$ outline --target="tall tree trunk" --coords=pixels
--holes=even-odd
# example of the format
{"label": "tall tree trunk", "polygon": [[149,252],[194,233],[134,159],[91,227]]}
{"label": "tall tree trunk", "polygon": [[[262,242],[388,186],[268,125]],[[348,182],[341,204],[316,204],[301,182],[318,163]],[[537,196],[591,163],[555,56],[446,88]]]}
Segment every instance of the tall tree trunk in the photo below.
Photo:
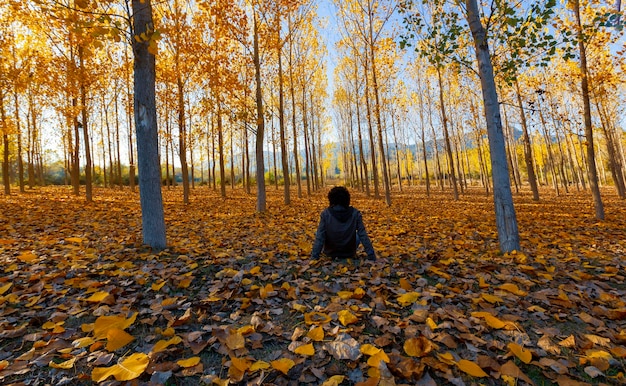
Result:
{"label": "tall tree trunk", "polygon": [[531,144],[527,125],[526,116],[523,105],[519,84],[519,83],[516,79],[515,84],[516,96],[519,110],[523,133],[524,153],[527,170],[529,184],[532,192],[534,201],[539,201],[539,194],[535,172],[533,165],[532,145]]}
{"label": "tall tree trunk", "polygon": [[387,159],[383,139],[383,128],[381,114],[381,105],[379,93],[379,88],[377,79],[376,62],[375,49],[373,39],[373,22],[371,16],[369,19],[369,27],[370,41],[369,48],[371,59],[371,65],[373,89],[375,100],[375,113],[378,136],[378,142],[383,174],[383,182],[385,193],[385,201],[387,206],[391,206],[390,180],[387,163]]}
{"label": "tall tree trunk", "polygon": [[443,128],[444,136],[444,141],[449,165],[449,169],[448,174],[451,179],[451,183],[453,188],[453,196],[455,201],[459,200],[459,195],[453,155],[451,146],[449,133],[448,126],[448,118],[446,112],[444,98],[443,88],[443,84],[441,72],[441,67],[437,65],[437,71],[439,86],[439,96],[440,106],[442,117]]}
{"label": "tall tree trunk", "polygon": [[284,205],[290,205],[290,174],[288,162],[288,156],[284,114],[284,91],[283,80],[282,57],[280,46],[278,49],[278,72],[279,94],[279,104],[278,108],[279,122],[279,131],[283,179],[284,193]]}
{"label": "tall tree trunk", "polygon": [[[297,138],[298,138],[296,122],[296,105],[295,86],[293,72],[294,72],[293,55],[293,34],[291,34],[292,38],[290,39],[289,52],[289,65],[290,87],[290,91],[292,106],[292,120],[293,144],[294,164],[298,198],[302,198],[302,189],[300,165],[299,159]],[[291,30],[291,17],[289,17],[289,30]]]}
{"label": "tall tree trunk", "polygon": [[[425,132],[424,104],[423,97],[423,92],[418,92],[419,104],[419,109],[420,129],[421,133],[422,153],[425,172],[425,176],[426,194],[428,198],[430,195],[430,179],[428,165],[428,157],[426,145]],[[418,76],[418,81],[420,79]],[[421,91],[421,85],[420,88]]]}
{"label": "tall tree trunk", "polygon": [[15,117],[17,140],[17,152],[18,174],[18,180],[20,192],[23,193],[25,192],[24,176],[24,169],[22,153],[22,143],[21,122],[19,114],[19,99],[17,89],[14,93]]}
{"label": "tall tree trunk", "polygon": [[129,186],[131,191],[134,192],[135,190],[135,164],[134,157],[133,134],[133,125],[132,112],[133,104],[131,103],[130,78],[130,70],[129,72],[130,65],[127,53],[129,52],[125,49],[124,50],[125,63],[127,70],[125,75],[127,80],[126,83],[127,107],[126,110],[127,115],[128,135],[129,168]]}
{"label": "tall tree trunk", "polygon": [[189,204],[189,199],[190,188],[189,183],[189,175],[187,159],[187,132],[185,114],[184,89],[182,78],[178,75],[177,79],[178,113],[179,141],[179,158],[181,165],[181,172],[183,187],[183,200],[184,204]]}
{"label": "tall tree trunk", "polygon": [[[35,132],[36,125],[35,110],[32,92],[29,87],[28,94],[28,103],[27,126],[27,158],[28,180],[29,188],[32,189],[35,183],[35,169],[34,165],[35,151],[34,151],[36,139],[36,130]],[[64,146],[66,141],[62,141]],[[68,152],[64,152],[65,156]]]}
{"label": "tall tree trunk", "polygon": [[[71,162],[72,162],[71,177],[73,188],[73,192],[77,197],[80,193],[80,154],[79,150],[80,146],[80,136],[79,132],[80,126],[77,115],[73,112],[73,118],[72,120],[74,133],[73,138],[73,147],[70,148],[72,152]],[[72,97],[72,111],[75,111],[78,103],[76,97]]]}
{"label": "tall tree trunk", "polygon": [[372,119],[370,93],[369,79],[368,70],[369,69],[368,62],[369,62],[368,55],[365,55],[364,66],[365,89],[364,90],[367,113],[367,117],[369,140],[369,148],[371,161],[371,165],[373,177],[374,189],[374,198],[380,198],[379,185],[378,168],[376,163],[376,159]]}
{"label": "tall tree trunk", "polygon": [[220,95],[217,95],[217,118],[218,148],[220,168],[220,190],[221,196],[225,198],[226,196],[225,164],[224,157],[224,151],[223,128],[222,114],[221,103],[221,99]]}
{"label": "tall tree trunk", "polygon": [[122,188],[122,176],[120,140],[120,126],[119,111],[118,98],[119,94],[116,84],[116,90],[114,99],[115,119],[115,132],[116,154],[116,160],[115,162],[117,170],[116,171],[116,181],[120,189]]}
{"label": "tall tree trunk", "polygon": [[[604,134],[609,161],[610,169],[614,183],[616,189],[619,197],[623,199],[626,198],[626,190],[624,182],[624,177],[621,162],[619,155],[619,147],[616,142],[618,139],[614,137],[613,133],[614,131],[610,122],[610,118],[605,106],[604,98],[596,97],[596,108],[600,118],[602,129]],[[600,99],[602,99],[602,104],[600,100]]]}
{"label": "tall tree trunk", "polygon": [[87,99],[87,91],[85,83],[84,50],[83,46],[81,45],[78,52],[79,54],[80,70],[82,74],[80,82],[81,111],[82,121],[83,137],[86,161],[85,170],[85,175],[86,197],[87,202],[93,202],[93,197],[92,181],[93,179],[92,174],[93,160],[92,162],[91,151],[89,129]]}
{"label": "tall tree trunk", "polygon": [[[358,135],[359,157],[360,162],[363,173],[362,180],[364,181],[365,187],[366,196],[369,197],[371,196],[369,179],[369,175],[367,163],[364,150],[363,141],[361,118],[361,108],[359,90],[358,83],[355,83],[355,103],[356,111],[357,129]],[[358,65],[356,61],[354,63],[354,72],[355,82],[358,82],[359,76],[358,73]]]}
{"label": "tall tree trunk", "polygon": [[503,134],[497,93],[491,61],[486,32],[481,22],[478,7],[476,0],[465,0],[468,23],[473,37],[479,69],[488,134],[490,148],[493,179],[495,214],[500,248],[502,252],[509,252],[520,249],[519,233],[510,184],[509,172],[507,166],[504,136]]}
{"label": "tall tree trunk", "polygon": [[519,172],[517,155],[516,148],[515,133],[509,124],[506,107],[503,105],[504,123],[504,128],[505,142],[508,142],[508,146],[504,145],[507,151],[507,159],[515,188],[517,193],[519,193],[519,188],[521,184],[521,178]]}
{"label": "tall tree trunk", "polygon": [[307,111],[306,94],[306,87],[304,87],[304,83],[303,81],[302,90],[302,108],[303,130],[304,137],[305,159],[305,176],[307,183],[307,195],[310,196],[311,194],[310,163],[309,140],[308,136],[309,124]]}
{"label": "tall tree trunk", "polygon": [[603,204],[599,187],[597,169],[595,159],[595,153],[589,91],[589,82],[586,51],[583,35],[579,0],[572,0],[577,26],[578,40],[580,59],[581,83],[581,87],[583,102],[583,113],[585,130],[588,170],[588,176],[594,203],[596,220],[604,220],[605,215]]}
{"label": "tall tree trunk", "polygon": [[266,194],[264,174],[264,132],[265,128],[263,108],[263,101],[261,77],[260,57],[259,48],[259,35],[257,18],[255,9],[253,12],[253,19],[254,29],[253,38],[255,75],[256,93],[257,130],[256,135],[256,173],[257,195],[257,203],[256,208],[257,212],[266,212]]}
{"label": "tall tree trunk", "polygon": [[4,145],[2,168],[4,191],[5,195],[10,195],[11,193],[10,189],[9,162],[10,156],[9,139],[6,122],[6,116],[4,102],[4,94],[0,90],[0,122],[2,125],[3,147]]}
{"label": "tall tree trunk", "polygon": [[[155,84],[155,57],[148,49],[149,42],[138,39],[133,39],[134,63],[134,101],[135,123],[137,135],[137,146],[139,173],[140,199],[142,218],[142,230],[144,243],[155,249],[164,249],[166,245],[166,233],[161,186],[161,177],[158,146],[158,133],[156,109]],[[151,0],[132,0],[133,16],[133,31],[135,35],[150,34],[154,26],[152,16]]]}

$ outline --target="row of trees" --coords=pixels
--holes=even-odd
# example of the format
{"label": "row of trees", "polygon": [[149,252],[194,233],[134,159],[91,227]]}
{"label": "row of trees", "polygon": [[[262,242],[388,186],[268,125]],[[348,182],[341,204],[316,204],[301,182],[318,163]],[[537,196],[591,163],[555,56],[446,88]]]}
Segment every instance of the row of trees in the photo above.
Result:
{"label": "row of trees", "polygon": [[[266,171],[270,171],[277,186],[281,177],[285,204],[289,204],[293,184],[299,197],[320,187],[330,164],[327,149],[331,122],[327,108],[326,49],[322,42],[322,21],[313,0],[231,1],[176,0],[154,4],[147,0],[35,0],[24,2],[12,0],[0,6],[0,106],[3,140],[3,180],[6,194],[10,194],[10,166],[14,164],[20,189],[42,182],[46,162],[44,152],[56,136],[69,182],[78,196],[84,178],[86,200],[93,200],[92,182],[99,163],[105,186],[122,185],[124,165],[128,165],[128,180],[132,189],[138,165],[146,243],[155,247],[166,246],[160,191],[162,180],[171,183],[179,166],[184,202],[188,203],[199,164],[201,177],[226,196],[226,184],[239,180],[248,192],[256,184],[257,210],[265,211]],[[433,183],[449,186],[457,200],[474,178],[494,196],[502,250],[519,249],[511,189],[527,183],[538,201],[538,183],[551,184],[557,189],[592,189],[598,219],[604,216],[596,169],[608,170],[619,195],[624,198],[624,131],[621,127],[624,84],[623,48],[618,45],[620,2],[610,7],[591,1],[572,0],[561,9],[553,1],[524,4],[502,0],[491,2],[491,8],[480,8],[475,0],[433,2],[350,0],[335,2],[338,41],[332,104],[340,157],[339,167],[346,182],[391,205],[393,185],[421,182],[429,193]]]}

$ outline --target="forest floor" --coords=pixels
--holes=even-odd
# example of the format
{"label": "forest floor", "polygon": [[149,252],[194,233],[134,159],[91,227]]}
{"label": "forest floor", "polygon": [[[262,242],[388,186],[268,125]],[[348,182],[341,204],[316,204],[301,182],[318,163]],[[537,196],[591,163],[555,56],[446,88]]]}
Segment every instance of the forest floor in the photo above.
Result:
{"label": "forest floor", "polygon": [[255,197],[240,190],[228,190],[227,199],[207,187],[195,187],[189,205],[182,204],[182,188],[163,189],[169,249],[157,253],[141,245],[141,219],[138,195],[127,190],[95,189],[93,204],[72,195],[69,188],[49,187],[0,198],[0,383],[24,385],[107,384],[194,385],[198,384],[285,385],[434,385],[438,384],[535,385],[626,384],[626,203],[609,190],[603,192],[607,220],[596,222],[589,192],[575,192],[558,196],[546,189],[535,203],[528,191],[514,196],[523,251],[504,255],[499,252],[491,196],[476,188],[453,201],[450,193],[434,190],[428,198],[422,189],[409,188],[393,193],[391,206],[353,191],[352,204],[363,212],[364,221],[379,257],[377,261],[308,259],[320,212],[327,204],[325,191],[299,199],[293,189],[291,206],[283,205],[283,190],[269,186],[267,213],[255,214]]}

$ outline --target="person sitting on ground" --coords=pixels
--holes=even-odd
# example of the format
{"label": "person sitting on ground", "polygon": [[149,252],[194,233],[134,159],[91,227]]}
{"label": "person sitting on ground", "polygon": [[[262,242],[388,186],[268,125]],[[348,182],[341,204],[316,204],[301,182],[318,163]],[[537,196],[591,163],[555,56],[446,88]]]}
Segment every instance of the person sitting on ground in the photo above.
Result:
{"label": "person sitting on ground", "polygon": [[321,211],[319,224],[316,233],[311,255],[311,259],[318,259],[321,253],[332,258],[355,258],[358,246],[362,243],[366,252],[368,260],[376,260],[376,255],[373,246],[368,236],[362,219],[362,215],[360,211],[350,205],[350,193],[344,186],[335,186],[328,192],[329,207]]}

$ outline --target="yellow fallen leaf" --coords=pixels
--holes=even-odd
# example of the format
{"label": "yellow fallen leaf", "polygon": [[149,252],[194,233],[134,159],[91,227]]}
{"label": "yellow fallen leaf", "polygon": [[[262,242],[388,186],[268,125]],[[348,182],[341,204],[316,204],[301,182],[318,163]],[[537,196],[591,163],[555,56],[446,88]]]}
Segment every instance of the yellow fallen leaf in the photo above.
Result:
{"label": "yellow fallen leaf", "polygon": [[16,262],[5,267],[4,270],[5,274],[7,272],[12,272],[17,270],[18,268],[18,264],[17,266]]}
{"label": "yellow fallen leaf", "polygon": [[343,310],[338,312],[338,317],[340,322],[345,326],[358,322],[358,317],[353,314],[348,310]]}
{"label": "yellow fallen leaf", "polygon": [[17,256],[17,257],[20,261],[28,263],[33,261],[37,259],[37,257],[33,252],[27,251],[28,252],[23,252],[23,253]]}
{"label": "yellow fallen leaf", "polygon": [[176,363],[180,366],[184,368],[192,367],[197,365],[200,361],[200,357],[196,356],[185,359],[182,359],[177,361]]}
{"label": "yellow fallen leaf", "polygon": [[479,277],[479,288],[488,288],[489,286],[489,284],[485,282],[485,281],[484,277],[480,276]]}
{"label": "yellow fallen leaf", "polygon": [[97,367],[92,370],[92,380],[96,382],[101,382],[113,375],[117,381],[126,381],[134,379],[140,376],[144,372],[148,365],[150,360],[147,354],[141,353],[135,353],[128,357],[120,363],[117,364],[110,367]]}
{"label": "yellow fallen leaf", "polygon": [[252,275],[256,275],[257,274],[261,271],[261,267],[260,266],[256,266],[254,267],[250,270],[250,274]]}
{"label": "yellow fallen leaf", "polygon": [[74,348],[81,348],[89,346],[95,342],[94,338],[88,337],[83,337],[72,341],[72,344]]}
{"label": "yellow fallen leaf", "polygon": [[337,294],[341,299],[346,300],[351,299],[353,294],[353,292],[351,291],[339,291]]}
{"label": "yellow fallen leaf", "polygon": [[338,386],[342,383],[345,378],[345,376],[341,375],[335,375],[333,376],[322,383],[322,386]]}
{"label": "yellow fallen leaf", "polygon": [[506,291],[514,294],[519,296],[523,296],[527,295],[527,292],[519,289],[518,286],[512,283],[505,283],[498,287],[499,288]]}
{"label": "yellow fallen leaf", "polygon": [[[110,329],[117,328],[124,330],[134,323],[138,314],[136,311],[129,319],[121,315],[117,316],[101,316],[97,318],[93,325],[92,331],[96,339],[105,338],[108,330]],[[92,326],[84,324],[82,326],[84,332],[89,332],[84,329],[86,328],[88,329]]]}
{"label": "yellow fallen leaf", "polygon": [[532,358],[532,354],[530,351],[515,343],[511,342],[507,346],[516,357],[517,357],[523,362],[527,364],[531,362]]}
{"label": "yellow fallen leaf", "polygon": [[225,344],[229,349],[234,350],[241,349],[245,347],[245,338],[241,333],[237,332],[236,332],[228,335],[228,336],[225,340]]}
{"label": "yellow fallen leaf", "polygon": [[117,350],[123,347],[134,340],[134,337],[123,330],[119,328],[112,328],[107,331],[107,339],[106,350],[112,352]]}
{"label": "yellow fallen leaf", "polygon": [[55,363],[54,361],[50,361],[49,364],[50,367],[58,369],[63,369],[65,370],[73,368],[75,361],[76,363],[77,357],[74,357],[70,359],[60,363]]}
{"label": "yellow fallen leaf", "polygon": [[492,304],[505,302],[504,301],[504,300],[498,296],[493,295],[484,293],[480,295],[484,300]]}
{"label": "yellow fallen leaf", "polygon": [[397,300],[400,305],[404,307],[411,305],[416,302],[419,298],[420,297],[420,293],[416,292],[409,292],[399,296]]}
{"label": "yellow fallen leaf", "polygon": [[90,302],[97,303],[102,301],[110,295],[108,292],[104,291],[98,291],[84,301]]}
{"label": "yellow fallen leaf", "polygon": [[426,322],[427,326],[433,331],[439,326],[437,324],[432,318],[428,317],[425,322]]}
{"label": "yellow fallen leaf", "polygon": [[413,289],[410,283],[404,278],[400,278],[399,283],[400,288],[401,288],[408,292],[412,292],[413,290]]}
{"label": "yellow fallen leaf", "polygon": [[0,295],[2,295],[10,289],[13,283],[10,282],[0,287]]}
{"label": "yellow fallen leaf", "polygon": [[170,345],[174,345],[179,343],[183,341],[182,340],[179,336],[174,336],[174,337],[166,341],[167,340],[159,340],[154,346],[152,350],[153,353],[157,353],[163,351],[169,347]]}
{"label": "yellow fallen leaf", "polygon": [[245,325],[247,326],[243,326],[237,329],[237,332],[243,335],[247,335],[251,334],[255,332],[255,330],[254,326],[250,325]]}
{"label": "yellow fallen leaf", "polygon": [[468,374],[475,377],[485,377],[489,375],[479,366],[474,362],[463,359],[460,359],[456,364],[459,369]]}
{"label": "yellow fallen leaf", "polygon": [[456,364],[456,362],[452,353],[448,352],[444,353],[440,353],[442,354],[437,353],[437,356],[440,361],[444,363],[449,365]]}
{"label": "yellow fallen leaf", "polygon": [[308,344],[302,345],[298,347],[294,350],[294,353],[301,355],[308,356],[312,356],[315,354],[315,350],[313,345],[314,344],[310,343]]}
{"label": "yellow fallen leaf", "polygon": [[69,237],[64,239],[66,240],[64,241],[71,243],[81,244],[83,242],[82,238],[76,237]]}
{"label": "yellow fallen leaf", "polygon": [[323,327],[319,326],[318,326],[308,331],[307,335],[311,340],[319,342],[323,340],[325,335]]}
{"label": "yellow fallen leaf", "polygon": [[363,344],[360,348],[361,353],[370,356],[374,355],[381,351],[381,349],[370,344]]}
{"label": "yellow fallen leaf", "polygon": [[494,316],[490,314],[489,314],[484,317],[484,318],[488,325],[493,328],[497,329],[501,329],[505,327],[506,323]]}
{"label": "yellow fallen leaf", "polygon": [[283,358],[269,362],[274,369],[279,371],[286,375],[287,375],[290,369],[295,365],[294,361],[288,358]]}
{"label": "yellow fallen leaf", "polygon": [[382,349],[378,349],[380,350],[375,354],[369,357],[367,364],[372,367],[379,367],[381,361],[388,363],[390,362],[390,359],[386,353]]}
{"label": "yellow fallen leaf", "polygon": [[257,361],[251,365],[249,369],[250,372],[254,372],[255,371],[268,369],[270,366],[270,364],[264,361]]}
{"label": "yellow fallen leaf", "polygon": [[424,336],[421,336],[417,338],[410,338],[406,340],[403,346],[404,350],[406,354],[412,357],[423,357],[432,351],[434,347],[430,341]]}
{"label": "yellow fallen leaf", "polygon": [[304,313],[307,309],[308,308],[304,305],[296,303],[293,303],[292,306],[293,309],[299,312],[300,312]]}
{"label": "yellow fallen leaf", "polygon": [[193,279],[194,278],[186,278],[182,280],[178,283],[178,288],[182,288],[184,289],[189,287]]}
{"label": "yellow fallen leaf", "polygon": [[248,359],[235,357],[231,357],[231,361],[232,365],[233,366],[240,371],[243,372],[247,371],[251,366],[251,362]]}
{"label": "yellow fallen leaf", "polygon": [[613,355],[619,358],[626,358],[626,348],[622,346],[617,346],[610,349],[610,350]]}
{"label": "yellow fallen leaf", "polygon": [[154,291],[158,291],[168,282],[166,281],[162,281],[159,283],[154,283],[151,285],[151,289]]}
{"label": "yellow fallen leaf", "polygon": [[0,371],[1,371],[8,367],[9,363],[7,360],[3,360],[1,361],[0,362]]}
{"label": "yellow fallen leaf", "polygon": [[331,317],[326,314],[319,312],[310,312],[312,313],[308,313],[304,314],[305,323],[309,325],[312,324],[318,325],[322,325],[327,323],[331,321]]}
{"label": "yellow fallen leaf", "polygon": [[567,302],[570,301],[570,300],[567,294],[563,289],[559,289],[559,293],[558,298],[562,300]]}
{"label": "yellow fallen leaf", "polygon": [[608,352],[603,350],[589,350],[586,352],[587,358],[591,359],[596,358],[604,359],[609,360],[613,359],[612,355]]}
{"label": "yellow fallen leaf", "polygon": [[37,349],[40,348],[45,347],[51,342],[47,342],[42,340],[39,340],[35,342],[34,341],[33,348]]}

